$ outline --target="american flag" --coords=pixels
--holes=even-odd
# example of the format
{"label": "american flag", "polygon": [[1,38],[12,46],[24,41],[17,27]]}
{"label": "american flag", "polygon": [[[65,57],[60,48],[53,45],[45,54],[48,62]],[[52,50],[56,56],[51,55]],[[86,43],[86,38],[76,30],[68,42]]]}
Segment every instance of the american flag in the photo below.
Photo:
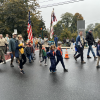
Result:
{"label": "american flag", "polygon": [[28,35],[28,39],[32,41],[33,41],[33,37],[31,24],[30,15],[30,10],[29,13],[29,17],[27,30]]}
{"label": "american flag", "polygon": [[54,8],[51,14],[51,18],[50,29],[50,37],[52,40],[54,32],[53,29],[53,22],[57,21],[54,11]]}

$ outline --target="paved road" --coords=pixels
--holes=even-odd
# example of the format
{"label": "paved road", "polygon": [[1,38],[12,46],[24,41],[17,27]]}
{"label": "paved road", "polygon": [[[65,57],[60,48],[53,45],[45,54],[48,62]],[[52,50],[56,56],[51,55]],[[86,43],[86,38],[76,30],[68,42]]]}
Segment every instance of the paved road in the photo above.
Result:
{"label": "paved road", "polygon": [[66,66],[69,70],[69,72],[68,73],[64,73],[62,67],[60,63],[57,67],[57,71],[55,74],[51,74],[49,71],[50,62],[48,60],[48,66],[40,66],[39,63],[38,53],[37,51],[36,58],[37,58],[35,62],[32,64],[27,63],[24,67],[25,75],[21,75],[19,72],[18,65],[15,63],[14,62],[15,67],[13,68],[11,68],[8,61],[6,65],[0,65],[0,100],[100,100],[100,69],[96,69],[96,61],[94,61],[93,57],[89,60],[86,59],[86,54],[87,50],[85,50],[85,61],[88,62],[84,65],[81,65],[79,59],[78,62],[75,62],[74,58],[73,60],[73,55],[69,55],[70,59],[66,60],[65,58],[64,61]]}

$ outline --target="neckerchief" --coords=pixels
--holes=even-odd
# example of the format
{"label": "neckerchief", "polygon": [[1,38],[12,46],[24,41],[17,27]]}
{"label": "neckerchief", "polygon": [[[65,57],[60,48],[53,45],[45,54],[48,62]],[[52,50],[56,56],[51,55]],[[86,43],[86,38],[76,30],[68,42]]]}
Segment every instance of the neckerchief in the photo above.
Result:
{"label": "neckerchief", "polygon": [[55,53],[56,55],[55,51],[52,51],[54,57]]}
{"label": "neckerchief", "polygon": [[42,50],[46,51],[45,48],[42,48]]}
{"label": "neckerchief", "polygon": [[57,50],[59,50],[62,56],[62,52],[61,48],[58,47]]}

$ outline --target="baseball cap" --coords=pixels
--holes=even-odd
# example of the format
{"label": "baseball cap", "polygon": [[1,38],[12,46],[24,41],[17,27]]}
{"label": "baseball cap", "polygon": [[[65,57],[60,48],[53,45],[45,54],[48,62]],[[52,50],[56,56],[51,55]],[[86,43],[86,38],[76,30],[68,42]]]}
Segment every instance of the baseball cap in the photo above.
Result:
{"label": "baseball cap", "polygon": [[17,33],[13,33],[12,35],[17,35]]}

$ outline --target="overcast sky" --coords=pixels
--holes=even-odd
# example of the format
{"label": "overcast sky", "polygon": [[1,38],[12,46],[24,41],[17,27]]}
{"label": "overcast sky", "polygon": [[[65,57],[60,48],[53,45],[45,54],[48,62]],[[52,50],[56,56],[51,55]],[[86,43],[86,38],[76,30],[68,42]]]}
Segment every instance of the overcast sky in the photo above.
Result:
{"label": "overcast sky", "polygon": [[[45,22],[46,28],[49,28],[50,27],[51,13],[53,8],[55,9],[54,11],[58,21],[60,20],[61,15],[67,12],[69,12],[73,14],[77,13],[77,12],[81,14],[82,14],[82,15],[84,18],[86,26],[91,23],[100,23],[100,0],[86,0],[78,2],[67,4],[62,5],[51,7],[38,9],[41,11],[41,16],[42,14],[43,19]],[[40,3],[39,2],[40,6],[51,4],[62,2],[67,1],[72,1],[70,0],[50,0],[52,1],[44,0],[38,0]],[[49,2],[44,2],[44,1],[48,1]],[[44,3],[41,3],[42,2]],[[56,25],[56,22],[55,23]]]}

